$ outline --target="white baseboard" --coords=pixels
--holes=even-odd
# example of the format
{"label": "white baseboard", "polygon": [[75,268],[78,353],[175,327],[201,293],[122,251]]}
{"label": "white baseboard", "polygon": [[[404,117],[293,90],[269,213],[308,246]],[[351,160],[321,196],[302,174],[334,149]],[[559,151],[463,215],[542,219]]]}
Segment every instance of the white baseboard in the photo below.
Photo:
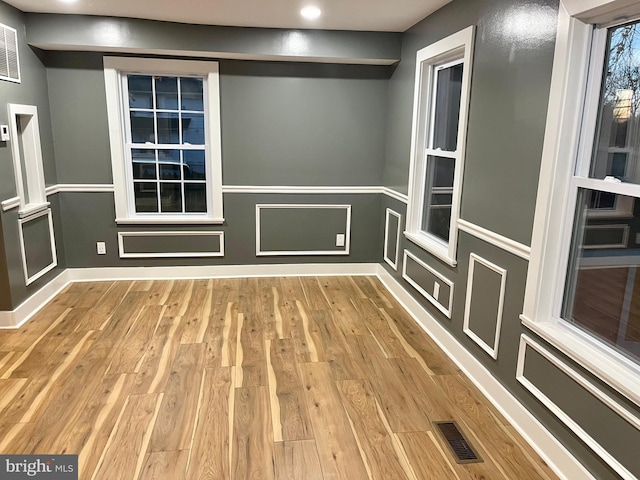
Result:
{"label": "white baseboard", "polygon": [[327,263],[325,264],[281,264],[235,265],[185,266],[159,267],[121,267],[73,268],[67,269],[31,296],[13,311],[0,311],[0,329],[19,328],[71,282],[135,280],[218,278],[305,276],[377,275],[378,264],[364,263]]}
{"label": "white baseboard", "polygon": [[69,269],[71,281],[96,281],[139,280],[186,279],[211,278],[235,278],[256,277],[307,276],[376,275],[378,270],[378,264],[361,263],[328,263],[324,264],[275,264],[239,265],[180,266],[160,267],[123,267],[81,268]]}
{"label": "white baseboard", "polygon": [[12,312],[0,312],[0,328],[16,328],[22,325],[71,282],[130,280],[256,277],[298,276],[376,275],[390,292],[415,320],[483,393],[486,397],[531,445],[557,475],[563,480],[596,480],[542,424],[466,349],[380,264],[345,264],[275,264],[171,267],[129,267],[77,268],[67,269],[39,290]]}
{"label": "white baseboard", "polygon": [[563,480],[596,480],[570,452],[465,348],[394,278],[383,266],[379,265],[377,276],[389,291],[423,329],[478,388],[544,460],[555,473]]}
{"label": "white baseboard", "polygon": [[14,329],[20,327],[36,313],[47,303],[51,300],[63,289],[67,286],[71,279],[69,270],[65,270],[40,289],[21,304],[14,311],[0,311],[0,329]]}

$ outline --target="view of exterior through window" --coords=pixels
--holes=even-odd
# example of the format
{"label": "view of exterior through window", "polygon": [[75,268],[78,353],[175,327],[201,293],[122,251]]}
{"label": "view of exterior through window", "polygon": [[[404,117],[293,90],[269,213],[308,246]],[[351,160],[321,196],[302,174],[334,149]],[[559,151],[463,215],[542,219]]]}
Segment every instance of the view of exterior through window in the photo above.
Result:
{"label": "view of exterior through window", "polygon": [[425,187],[425,194],[421,227],[424,232],[432,234],[444,241],[449,240],[454,178],[462,84],[463,65],[462,58],[452,63],[436,67],[434,72],[435,80],[434,84],[432,117],[430,122],[429,142],[425,153],[427,157],[427,167]]}
{"label": "view of exterior through window", "polygon": [[576,204],[568,274],[566,283],[562,317],[603,340],[631,359],[640,362],[640,201],[640,169],[638,163],[640,152],[640,22],[609,28],[606,39],[604,68],[596,74],[601,78],[600,94],[593,133],[584,132],[575,175],[572,184]]}
{"label": "view of exterior through window", "polygon": [[128,103],[126,138],[126,152],[131,167],[133,183],[133,195],[136,213],[199,213],[207,211],[207,178],[205,156],[205,104],[202,78],[171,76],[131,75],[124,76],[124,89]]}

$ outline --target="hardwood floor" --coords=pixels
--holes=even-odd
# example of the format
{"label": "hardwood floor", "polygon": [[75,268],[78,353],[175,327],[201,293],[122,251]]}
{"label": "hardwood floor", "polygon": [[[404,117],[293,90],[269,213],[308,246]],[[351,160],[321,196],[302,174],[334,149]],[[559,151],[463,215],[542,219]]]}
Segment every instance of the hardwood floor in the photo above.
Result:
{"label": "hardwood floor", "polygon": [[[0,454],[78,454],[81,480],[208,479],[348,480],[553,479],[557,477],[385,290],[376,278],[364,277],[271,278],[80,283],[70,285],[20,330],[0,331]],[[455,419],[485,462],[461,465],[454,462],[431,422]]]}

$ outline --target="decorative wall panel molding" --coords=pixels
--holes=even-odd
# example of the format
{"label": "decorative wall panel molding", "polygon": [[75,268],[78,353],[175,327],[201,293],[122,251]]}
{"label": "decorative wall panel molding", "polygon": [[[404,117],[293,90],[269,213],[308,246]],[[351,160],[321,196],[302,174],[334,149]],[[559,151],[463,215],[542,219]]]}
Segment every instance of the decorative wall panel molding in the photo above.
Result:
{"label": "decorative wall panel molding", "polygon": [[19,228],[18,229],[23,269],[26,285],[29,285],[53,269],[57,266],[57,256],[51,209],[47,209],[26,217],[18,219]]}
{"label": "decorative wall panel molding", "polygon": [[[256,204],[256,256],[325,255],[349,255],[350,249],[351,223],[351,205],[311,204]],[[338,234],[343,237],[340,243],[337,238]]]}
{"label": "decorative wall panel molding", "polygon": [[526,376],[525,372],[527,359],[527,351],[532,350],[536,352],[552,365],[604,405],[609,408],[635,429],[640,430],[640,419],[628,409],[599,388],[584,376],[554,355],[540,344],[528,336],[523,334],[520,339],[518,359],[516,373],[516,379],[537,399],[618,474],[625,480],[637,480],[636,476],[623,465],[606,449],[600,444],[577,422],[567,413],[563,410]]}
{"label": "decorative wall panel molding", "polygon": [[224,257],[224,232],[204,231],[169,231],[139,232],[118,232],[119,258],[159,258]]}
{"label": "decorative wall panel molding", "polygon": [[400,245],[400,237],[401,231],[402,215],[387,207],[385,217],[385,231],[383,257],[385,262],[389,264],[394,270],[397,270]]}
{"label": "decorative wall panel molding", "polygon": [[[454,287],[454,283],[425,263],[417,257],[405,249],[404,254],[402,277],[439,310],[447,317],[451,319],[451,312],[453,301]],[[418,279],[418,274],[422,277]]]}
{"label": "decorative wall panel molding", "polygon": [[[506,284],[507,271],[502,268],[475,254],[470,254],[464,317],[463,331],[487,353],[493,358],[497,359],[501,331]],[[493,337],[490,342],[481,334],[474,332],[473,327],[478,322],[488,322],[494,320]],[[475,298],[473,293],[476,282],[476,278],[481,275],[487,276],[487,270],[494,276],[500,277],[495,279],[485,278],[479,281],[480,285],[476,289]],[[495,304],[477,306],[479,302],[492,302],[492,294]],[[480,270],[485,269],[484,275]]]}

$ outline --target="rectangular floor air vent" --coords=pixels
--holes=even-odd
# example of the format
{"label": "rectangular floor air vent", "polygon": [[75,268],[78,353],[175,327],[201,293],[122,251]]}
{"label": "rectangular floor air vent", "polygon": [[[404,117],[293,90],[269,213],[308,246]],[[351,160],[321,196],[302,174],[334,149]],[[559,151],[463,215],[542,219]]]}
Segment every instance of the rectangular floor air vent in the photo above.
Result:
{"label": "rectangular floor air vent", "polygon": [[461,464],[472,463],[478,463],[483,461],[479,455],[475,452],[465,437],[459,429],[456,423],[452,421],[445,421],[441,422],[435,422],[438,431],[449,447],[455,458],[457,463]]}
{"label": "rectangular floor air vent", "polygon": [[21,82],[20,74],[18,50],[18,42],[16,29],[0,23],[0,80],[6,80],[19,83]]}

